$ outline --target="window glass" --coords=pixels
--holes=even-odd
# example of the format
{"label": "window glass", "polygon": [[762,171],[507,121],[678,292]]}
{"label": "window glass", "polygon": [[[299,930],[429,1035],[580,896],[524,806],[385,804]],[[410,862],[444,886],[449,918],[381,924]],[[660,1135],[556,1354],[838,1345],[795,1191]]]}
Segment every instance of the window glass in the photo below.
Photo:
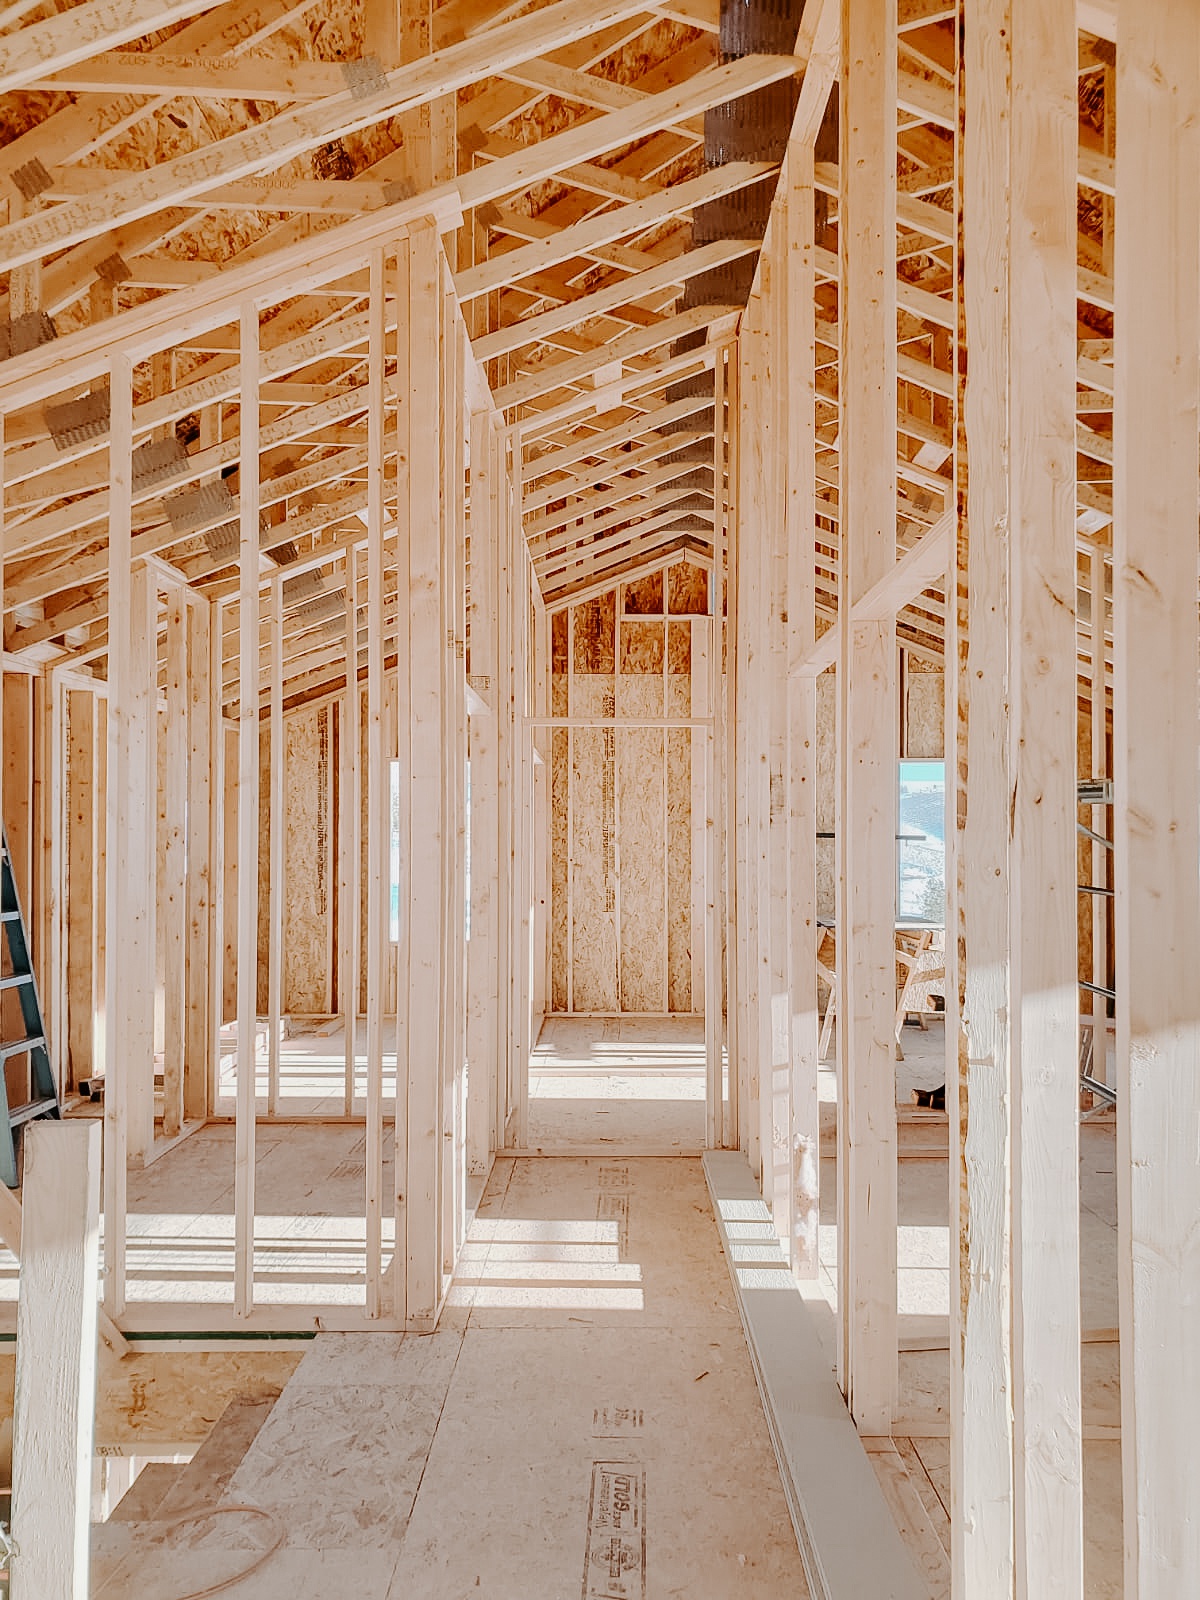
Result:
{"label": "window glass", "polygon": [[945,770],[943,761],[902,760],[899,764],[897,920],[944,926],[946,897],[945,876]]}

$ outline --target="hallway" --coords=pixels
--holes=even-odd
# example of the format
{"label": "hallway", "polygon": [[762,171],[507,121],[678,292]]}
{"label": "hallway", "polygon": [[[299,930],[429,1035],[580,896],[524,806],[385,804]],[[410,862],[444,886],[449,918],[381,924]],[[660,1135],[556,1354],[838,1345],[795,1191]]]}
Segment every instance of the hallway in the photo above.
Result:
{"label": "hallway", "polygon": [[[480,1593],[490,1600],[645,1600],[645,1596],[804,1597],[807,1589],[699,1163],[689,1159],[562,1159],[499,1159],[475,1220],[438,1333],[428,1338],[387,1334],[320,1334],[234,1469],[215,1474],[198,1456],[167,1492],[175,1506],[252,1504],[273,1512],[286,1543],[236,1591],[239,1600],[290,1600],[297,1592],[353,1595],[353,1600],[443,1600]],[[110,1521],[94,1531],[93,1600],[166,1600],[244,1570],[264,1544],[265,1521],[230,1514],[168,1534],[162,1505],[142,1508],[144,1522]]]}
{"label": "hallway", "polygon": [[638,1015],[596,1017],[555,1015],[545,1019],[529,1063],[529,1149],[550,1154],[601,1152],[607,1147],[650,1155],[697,1155],[704,1149],[706,1065],[703,1017],[683,1016],[649,1017]]}

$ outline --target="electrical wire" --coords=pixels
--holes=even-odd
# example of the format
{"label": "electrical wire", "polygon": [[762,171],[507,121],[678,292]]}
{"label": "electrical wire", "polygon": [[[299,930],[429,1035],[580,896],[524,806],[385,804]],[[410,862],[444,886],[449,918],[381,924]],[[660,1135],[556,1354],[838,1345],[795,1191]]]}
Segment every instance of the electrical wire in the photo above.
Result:
{"label": "electrical wire", "polygon": [[160,1525],[160,1531],[168,1536],[178,1528],[192,1524],[204,1522],[220,1516],[237,1515],[256,1517],[265,1521],[276,1530],[273,1542],[256,1557],[251,1564],[239,1572],[206,1587],[189,1591],[176,1597],[176,1600],[207,1600],[232,1588],[257,1572],[278,1552],[286,1539],[286,1527],[275,1513],[260,1507],[244,1504],[233,1504],[214,1507],[182,1516]]}

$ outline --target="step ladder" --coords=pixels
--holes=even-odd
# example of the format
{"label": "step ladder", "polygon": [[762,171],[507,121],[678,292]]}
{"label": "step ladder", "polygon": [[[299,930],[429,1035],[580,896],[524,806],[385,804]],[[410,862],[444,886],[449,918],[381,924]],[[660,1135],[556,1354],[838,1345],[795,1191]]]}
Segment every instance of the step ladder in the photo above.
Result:
{"label": "step ladder", "polygon": [[[21,1037],[0,1042],[0,1105],[4,1114],[0,1127],[0,1180],[11,1189],[19,1186],[18,1143],[22,1127],[36,1118],[61,1118],[61,1108],[45,1035],[41,1007],[30,957],[28,935],[19,902],[6,835],[0,835],[0,922],[7,959],[0,977],[0,994],[14,990],[19,997],[23,1027]],[[15,1107],[9,1104],[7,1069],[10,1059],[29,1053],[30,1100]]]}

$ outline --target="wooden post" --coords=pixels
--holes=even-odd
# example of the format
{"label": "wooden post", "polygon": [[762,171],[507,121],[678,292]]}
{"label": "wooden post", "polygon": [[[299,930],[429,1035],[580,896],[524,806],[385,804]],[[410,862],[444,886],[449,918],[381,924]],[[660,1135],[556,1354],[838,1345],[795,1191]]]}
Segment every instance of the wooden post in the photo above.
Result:
{"label": "wooden post", "polygon": [[741,1148],[741,1073],[744,987],[740,961],[743,889],[741,871],[741,760],[737,712],[737,689],[740,636],[737,613],[739,590],[738,520],[732,494],[740,473],[740,399],[738,362],[723,351],[716,360],[721,379],[715,382],[716,432],[726,436],[728,495],[719,483],[714,487],[721,492],[725,541],[726,614],[724,736],[725,781],[724,875],[726,926],[726,1050],[728,1065],[728,1106],[723,1132],[725,1148]]}
{"label": "wooden post", "polygon": [[496,918],[498,990],[495,1024],[496,1045],[495,1127],[497,1148],[509,1146],[514,1138],[509,1121],[512,1104],[513,1045],[510,971],[514,946],[514,896],[513,853],[517,818],[514,805],[514,748],[511,590],[514,579],[512,525],[514,514],[513,464],[521,448],[514,435],[500,435],[497,440],[497,555],[496,560],[497,676],[496,699],[498,726],[497,730],[498,892]]}
{"label": "wooden post", "polygon": [[189,1120],[203,1120],[209,1113],[210,988],[220,989],[220,968],[212,964],[211,929],[213,918],[213,861],[211,839],[211,815],[220,805],[220,789],[215,781],[216,753],[212,738],[212,703],[214,693],[210,668],[210,616],[215,607],[200,596],[191,597],[188,612],[188,704],[187,919],[189,932],[187,956],[187,1014],[184,1071],[184,1115]]}
{"label": "wooden post", "polygon": [[409,240],[403,232],[396,240],[390,282],[396,312],[394,421],[396,471],[395,486],[396,502],[394,552],[396,572],[396,681],[394,754],[397,773],[396,821],[399,859],[397,890],[398,937],[394,957],[394,983],[396,999],[396,1060],[394,1114],[394,1139],[392,1316],[407,1320],[407,1238],[409,1085],[412,1069],[409,1026],[411,998],[408,986],[412,909],[408,891],[412,868],[411,794],[408,775],[411,698],[410,694],[409,515],[411,500],[409,455],[412,411],[420,401],[411,388],[412,343],[406,315],[410,304]]}
{"label": "wooden post", "polygon": [[952,1465],[955,1502],[954,1582],[962,1596],[1038,1595],[1053,1571],[1056,1595],[1082,1595],[1082,1544],[1078,1216],[1075,513],[1076,16],[1070,0],[970,0],[965,23],[963,166],[964,319],[972,365],[964,399],[969,472],[956,579],[968,607],[955,647],[958,711],[958,816],[959,954],[963,1008],[953,1173],[966,1174],[957,1209]]}
{"label": "wooden post", "polygon": [[368,1317],[378,1317],[381,1310],[382,1248],[383,1020],[390,912],[388,901],[388,867],[390,816],[389,774],[384,757],[384,542],[383,460],[385,321],[383,250],[371,251],[369,271],[367,545],[367,1009],[365,1205],[366,1223],[366,1300]]}
{"label": "wooden post", "polygon": [[410,719],[406,780],[409,790],[411,849],[405,915],[411,926],[407,988],[409,1043],[408,1106],[408,1189],[406,1210],[407,1326],[417,1331],[432,1328],[440,1298],[441,1260],[438,1214],[442,1119],[443,1041],[441,1002],[444,953],[443,672],[446,647],[441,591],[440,442],[441,411],[440,346],[441,251],[434,225],[422,224],[410,228],[409,279],[410,392],[409,421],[409,649]]}
{"label": "wooden post", "polygon": [[358,648],[357,551],[351,547],[345,557],[345,596],[346,684],[340,720],[340,808],[342,873],[339,898],[340,942],[339,1000],[344,1024],[345,1065],[343,1114],[350,1116],[354,1111],[360,967],[360,719],[361,709],[358,670]]}
{"label": "wooden post", "polygon": [[165,878],[161,897],[167,925],[161,930],[164,970],[164,1092],[163,1135],[172,1139],[180,1134],[184,1117],[184,1078],[186,1035],[186,912],[188,735],[187,612],[182,589],[175,588],[168,599],[166,641],[166,715]]}
{"label": "wooden post", "polygon": [[528,1082],[531,1020],[530,986],[532,872],[531,861],[532,747],[529,722],[530,700],[530,612],[533,575],[520,514],[523,495],[521,454],[515,453],[514,514],[509,529],[511,572],[510,603],[511,607],[510,658],[513,677],[512,727],[513,733],[513,937],[510,971],[510,1024],[512,1047],[510,1084],[514,1102],[517,1146],[525,1149],[528,1139]]}
{"label": "wooden post", "polygon": [[[755,341],[745,340],[731,366],[738,371],[738,404],[731,408],[737,439],[736,476],[732,477],[731,504],[737,527],[736,542],[738,628],[736,636],[737,653],[732,721],[735,752],[736,794],[731,809],[733,839],[736,858],[738,1027],[737,1081],[743,1146],[755,1176],[761,1176],[760,1153],[761,1132],[756,1089],[761,1048],[758,1014],[758,936],[757,875],[758,815],[752,711],[755,682],[751,653],[757,630],[757,592],[754,563],[758,543],[754,512],[757,485],[755,452],[759,438],[758,396],[760,388],[748,367]],[[752,327],[753,299],[743,320],[743,328]]]}
{"label": "wooden post", "polygon": [[466,1189],[464,1074],[465,1060],[466,785],[467,731],[465,659],[466,612],[465,419],[464,399],[467,340],[448,264],[443,257],[443,370],[446,383],[443,426],[443,525],[446,689],[443,708],[447,762],[446,808],[448,857],[444,874],[447,893],[446,1008],[445,1027],[446,1049],[443,1114],[442,1217],[442,1273],[448,1279],[465,1235]]}
{"label": "wooden post", "polygon": [[[1090,557],[1090,655],[1091,677],[1090,716],[1091,776],[1098,781],[1105,779],[1109,772],[1108,741],[1108,700],[1105,629],[1107,608],[1105,592],[1106,553],[1097,545]],[[1089,897],[1092,944],[1092,981],[1098,991],[1109,986],[1108,897],[1096,892]],[[1093,1075],[1101,1082],[1113,1083],[1115,1075],[1108,1062],[1108,996],[1094,991],[1092,998]],[[1090,883],[1100,890],[1110,885],[1110,850],[1094,839],[1086,853],[1090,866]],[[1109,839],[1110,806],[1100,805],[1091,807],[1090,824],[1094,833]],[[1115,103],[1115,83],[1111,91]]]}
{"label": "wooden post", "polygon": [[89,1585],[90,1502],[97,1350],[97,1278],[99,1253],[100,1131],[95,1122],[34,1123],[25,1131],[23,1205],[13,1428],[13,1483],[12,1528],[17,1550],[12,1563],[12,1600],[88,1600]]}
{"label": "wooden post", "polygon": [[243,303],[240,318],[240,461],[239,652],[237,917],[237,1072],[235,1138],[235,1310],[248,1316],[253,1306],[256,1097],[257,949],[257,912],[259,824],[259,373],[260,369],[259,318],[256,303]]}
{"label": "wooden post", "polygon": [[[702,739],[704,818],[704,980],[703,1003],[705,1023],[706,1085],[706,1147],[719,1149],[725,1141],[724,1096],[724,974],[722,961],[723,901],[721,877],[724,803],[722,669],[723,620],[722,615],[723,552],[724,548],[723,483],[725,468],[723,365],[719,360],[714,367],[714,430],[713,453],[714,485],[714,558],[709,580],[709,615],[704,708],[710,720]],[[699,758],[693,741],[693,763]]]}
{"label": "wooden post", "polygon": [[69,811],[66,914],[67,918],[66,964],[68,1017],[68,1057],[62,1081],[76,1085],[95,1071],[96,971],[96,871],[101,858],[97,835],[96,739],[99,722],[96,694],[86,689],[70,689],[68,705],[68,737]]}
{"label": "wooden post", "polygon": [[1200,13],[1165,0],[1118,11],[1117,83],[1116,364],[1114,483],[1114,687],[1119,1289],[1126,1600],[1182,1600],[1200,1593],[1200,1528],[1194,1491],[1196,1437],[1200,1436],[1200,1169],[1197,1163],[1197,1123],[1200,1116],[1200,1028],[1196,1013],[1195,954],[1200,945],[1197,729],[1196,503],[1200,327]]}
{"label": "wooden post", "polygon": [[129,706],[132,664],[132,594],[131,573],[132,485],[132,362],[120,353],[113,358],[110,377],[109,502],[109,633],[105,858],[106,904],[104,1161],[104,1306],[115,1319],[125,1310],[128,1137],[127,1108],[131,1058],[124,1023],[126,989],[135,981],[134,953],[128,939],[131,887],[126,858],[131,820],[129,808],[117,800],[130,794]]}
{"label": "wooden post", "polygon": [[854,602],[890,570],[896,560],[896,325],[895,208],[896,0],[842,0],[841,205],[842,323],[838,706],[838,741],[841,800],[838,828],[838,977],[839,1297],[842,1387],[861,1433],[889,1434],[897,1384],[897,1187],[894,1043],[897,720],[895,620],[851,621]]}
{"label": "wooden post", "polygon": [[226,601],[219,600],[212,604],[208,617],[209,748],[211,755],[211,776],[209,846],[211,910],[208,961],[210,980],[208,990],[208,1073],[207,1096],[209,1105],[214,1107],[219,1094],[221,1032],[224,1021],[225,973],[227,956],[225,931],[226,919],[225,892],[226,875],[226,736],[223,710],[222,639]]}
{"label": "wooden post", "polygon": [[154,1143],[154,1020],[157,833],[157,583],[149,567],[142,563],[130,575],[129,675],[124,695],[128,758],[124,784],[110,788],[108,804],[123,811],[126,835],[119,861],[124,884],[117,936],[125,939],[130,965],[122,992],[124,1023],[119,1042],[129,1061],[129,1096],[126,1110],[130,1161],[143,1164]]}
{"label": "wooden post", "polygon": [[494,1118],[496,1050],[496,1013],[499,1005],[496,924],[498,896],[498,745],[497,740],[499,675],[496,646],[498,504],[496,430],[490,412],[475,411],[471,424],[471,575],[469,601],[470,683],[486,707],[470,720],[470,810],[471,896],[467,1032],[468,1090],[467,1121],[467,1159],[471,1175],[485,1176],[490,1167],[495,1135]]}
{"label": "wooden post", "polygon": [[762,702],[765,724],[763,822],[766,834],[767,875],[762,887],[762,904],[769,960],[765,971],[764,1013],[770,1052],[763,1060],[770,1077],[762,1089],[764,1112],[764,1192],[781,1239],[790,1240],[792,1228],[791,1135],[792,1090],[789,982],[789,905],[787,771],[787,674],[788,558],[786,513],[788,464],[787,451],[788,354],[786,332],[787,196],[782,194],[775,203],[761,261],[765,426],[763,430],[765,517],[762,524],[764,589],[762,618],[766,643]]}
{"label": "wooden post", "polygon": [[270,643],[269,768],[268,979],[268,1074],[267,1115],[277,1115],[279,1108],[283,989],[284,881],[286,869],[286,801],[285,734],[283,719],[283,606],[282,577],[277,571],[271,580]]}
{"label": "wooden post", "polygon": [[815,381],[814,158],[812,142],[793,139],[789,145],[785,169],[787,185],[785,370],[789,389],[785,440],[788,469],[786,512],[787,568],[787,761],[789,936],[788,986],[791,1008],[790,1178],[791,1188],[790,1263],[796,1276],[809,1281],[819,1276],[819,1164],[818,1017],[816,978],[816,679],[797,670],[815,640]]}

